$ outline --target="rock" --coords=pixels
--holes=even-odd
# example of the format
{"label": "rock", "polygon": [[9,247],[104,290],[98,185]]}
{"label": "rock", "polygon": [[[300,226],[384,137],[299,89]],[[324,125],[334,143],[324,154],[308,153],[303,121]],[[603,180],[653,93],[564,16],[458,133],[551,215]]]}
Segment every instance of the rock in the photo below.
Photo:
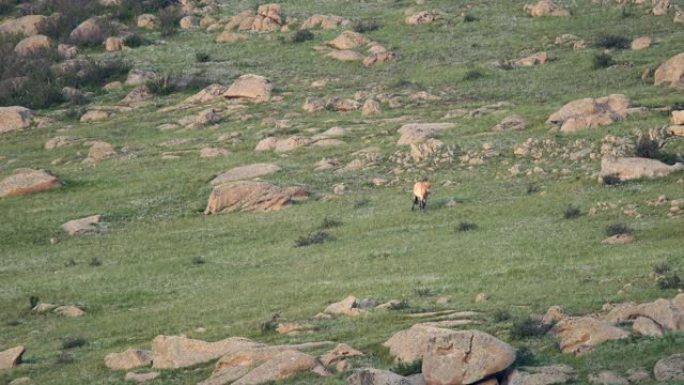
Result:
{"label": "rock", "polygon": [[381,108],[380,103],[375,100],[371,99],[367,99],[364,103],[362,107],[362,115],[365,116],[380,114],[382,113],[382,109]]}
{"label": "rock", "polygon": [[327,353],[320,357],[320,362],[325,366],[331,366],[336,364],[339,362],[351,357],[356,357],[365,355],[360,351],[355,349],[346,344],[341,343],[337,345],[333,350]]}
{"label": "rock", "polygon": [[588,317],[580,318],[569,318],[558,321],[550,331],[550,334],[560,338],[560,348],[563,353],[568,353],[581,354],[590,351],[595,346],[607,341],[622,339],[628,337],[627,332],[608,323]]}
{"label": "rock", "polygon": [[302,109],[306,112],[312,113],[326,109],[327,102],[324,98],[311,97],[307,97],[303,105],[302,104]]}
{"label": "rock", "polygon": [[14,174],[0,181],[0,197],[6,197],[21,196],[50,190],[62,187],[62,182],[56,177],[47,171],[38,169],[16,169]]}
{"label": "rock", "polygon": [[363,62],[364,66],[370,66],[387,63],[396,60],[398,56],[396,53],[387,51],[388,52],[382,52],[373,54],[365,58],[364,58]]}
{"label": "rock", "polygon": [[672,117],[671,119],[673,124],[678,125],[684,125],[684,110],[680,110],[676,111],[672,111]]}
{"label": "rock", "polygon": [[230,152],[227,150],[222,148],[206,147],[205,147],[200,150],[200,158],[211,158],[222,157],[227,156]]}
{"label": "rock", "polygon": [[402,135],[397,143],[399,145],[408,145],[422,142],[434,137],[444,130],[456,127],[456,125],[452,123],[415,123],[411,124],[405,124],[397,131]]}
{"label": "rock", "polygon": [[79,235],[98,231],[102,218],[100,214],[87,217],[83,218],[69,221],[62,225],[62,229],[70,235]]}
{"label": "rock", "polygon": [[158,369],[181,368],[195,365],[213,360],[219,357],[243,350],[262,347],[263,345],[244,338],[234,337],[215,342],[208,342],[192,339],[182,336],[167,336],[159,335],[152,342],[152,355],[153,367]]}
{"label": "rock", "polygon": [[35,35],[26,38],[22,40],[15,46],[14,51],[16,53],[20,56],[30,56],[31,54],[50,49],[52,47],[52,43],[49,37],[42,35]]}
{"label": "rock", "polygon": [[84,316],[86,313],[81,309],[75,306],[68,305],[66,306],[60,306],[54,309],[53,312],[61,316],[67,317],[70,318],[76,318]]}
{"label": "rock", "polygon": [[102,87],[102,89],[109,92],[114,91],[122,90],[123,88],[123,83],[119,81],[114,81],[106,84]]}
{"label": "rock", "polygon": [[573,368],[567,365],[551,365],[553,366],[537,367],[524,367],[512,371],[509,375],[505,383],[508,385],[542,385],[563,384],[571,381],[575,379]]}
{"label": "rock", "polygon": [[525,129],[528,125],[528,121],[524,118],[516,115],[510,116],[502,120],[502,121],[492,128],[493,131],[516,131]]}
{"label": "rock", "polygon": [[97,163],[104,160],[109,159],[117,155],[117,153],[112,145],[106,142],[100,141],[96,141],[92,143],[90,148],[88,152],[88,157],[83,160],[83,163],[88,164],[92,164]]}
{"label": "rock", "polygon": [[137,27],[143,29],[154,30],[160,28],[161,24],[159,20],[155,15],[149,14],[140,14],[137,19]]}
{"label": "rock", "polygon": [[360,106],[358,102],[352,99],[343,99],[341,100],[335,100],[332,104],[333,107],[335,111],[342,112],[350,112],[358,110]]}
{"label": "rock", "polygon": [[619,158],[617,157],[607,156],[602,159],[599,180],[602,181],[607,177],[613,177],[617,178],[621,181],[636,180],[634,179],[664,177],[681,170],[684,169],[684,164],[680,163],[671,166],[654,159],[634,157],[625,157]]}
{"label": "rock", "polygon": [[634,242],[634,237],[630,234],[616,234],[605,239],[601,242],[602,244],[615,245],[619,245],[628,244]]}
{"label": "rock", "polygon": [[669,9],[671,4],[670,5],[670,0],[652,0],[653,7],[651,13],[655,16],[660,16],[667,15]]}
{"label": "rock", "polygon": [[111,353],[105,356],[104,360],[107,367],[112,370],[128,370],[141,367],[152,366],[152,359],[151,352],[141,350],[129,349],[121,353]]}
{"label": "rock", "polygon": [[631,42],[631,49],[634,50],[640,50],[645,49],[650,47],[652,42],[651,38],[644,36],[643,37],[639,37],[635,39]]}
{"label": "rock", "polygon": [[90,110],[81,116],[80,121],[84,123],[91,122],[95,122],[104,121],[108,119],[109,119],[110,115],[107,111],[97,110]]}
{"label": "rock", "polygon": [[216,39],[216,43],[227,43],[231,44],[250,39],[249,36],[245,34],[230,32],[232,31],[225,31],[218,35]]}
{"label": "rock", "polygon": [[664,334],[661,328],[657,323],[650,319],[645,317],[637,317],[632,326],[633,331],[638,335],[644,336],[655,337],[660,337]]}
{"label": "rock", "polygon": [[318,365],[317,361],[310,355],[294,350],[280,352],[273,358],[258,366],[242,377],[233,383],[233,385],[258,385],[265,384],[270,382],[286,380],[300,373],[314,370]]}
{"label": "rock", "polygon": [[357,316],[361,314],[361,312],[357,305],[357,298],[353,296],[349,296],[339,302],[331,304],[324,309],[324,313],[328,314],[337,315],[339,314],[351,316]]}
{"label": "rock", "polygon": [[14,19],[10,19],[5,21],[0,24],[0,33],[13,34],[18,34],[26,36],[31,36],[39,34],[41,29],[49,19],[42,15],[29,15]]}
{"label": "rock", "polygon": [[548,60],[548,56],[546,52],[540,52],[529,56],[512,62],[512,67],[526,67],[545,64]]}
{"label": "rock", "polygon": [[33,117],[33,112],[28,108],[17,106],[13,106],[9,107],[0,107],[0,134],[20,130],[28,127],[31,125]]}
{"label": "rock", "polygon": [[223,96],[230,99],[237,98],[245,98],[250,99],[256,102],[264,102],[269,100],[273,86],[269,80],[261,76],[250,74],[240,76],[237,80],[236,79]]}
{"label": "rock", "polygon": [[33,383],[32,379],[29,377],[19,377],[9,382],[8,385],[32,385]]}
{"label": "rock", "polygon": [[358,61],[364,61],[364,56],[356,51],[350,50],[335,50],[330,52],[325,56],[333,59],[345,62]]}
{"label": "rock", "polygon": [[140,373],[128,372],[124,378],[127,382],[128,381],[139,383],[143,383],[146,382],[151,381],[157,378],[161,375],[159,372],[152,372]]}
{"label": "rock", "polygon": [[133,69],[128,72],[127,78],[124,84],[127,86],[141,86],[146,84],[147,82],[157,80],[158,76],[155,72],[138,69]]}
{"label": "rock", "polygon": [[684,137],[684,125],[675,125],[677,126],[672,126],[668,127],[668,132],[672,135],[682,137]]}
{"label": "rock", "polygon": [[623,322],[641,317],[647,318],[657,323],[663,330],[674,331],[684,330],[684,306],[682,306],[680,297],[677,297],[671,301],[664,299],[658,299],[652,302],[637,305],[630,303],[617,305],[604,316],[603,320],[613,324],[618,324]]}
{"label": "rock", "polygon": [[187,30],[191,29],[195,29],[199,27],[199,18],[198,18],[194,16],[185,16],[179,21],[179,25],[181,29]]}
{"label": "rock", "polygon": [[465,331],[454,331],[444,336],[433,337],[429,340],[427,351],[423,358],[422,372],[427,384],[434,385],[449,385],[472,384],[507,369],[515,360],[516,352],[514,348],[490,335],[476,330],[469,330]]}
{"label": "rock", "polygon": [[276,164],[262,163],[248,165],[236,167],[214,178],[210,183],[214,186],[229,182],[247,179],[251,179],[275,173],[282,169]]}
{"label": "rock", "polygon": [[217,100],[228,90],[228,87],[218,84],[211,84],[196,94],[185,99],[181,104],[201,104],[206,103]]}
{"label": "rock", "polygon": [[340,50],[350,50],[361,46],[370,42],[368,38],[361,34],[356,32],[350,31],[345,31],[334,39],[328,42],[327,45],[333,48]]}
{"label": "rock", "polygon": [[410,25],[416,25],[429,24],[437,20],[441,19],[441,15],[436,11],[423,11],[409,16],[405,18],[405,24]]}
{"label": "rock", "polygon": [[428,342],[434,337],[448,336],[452,331],[451,330],[420,324],[415,324],[411,328],[396,333],[382,345],[390,349],[390,355],[392,355],[397,363],[410,364],[422,359],[428,348]]}
{"label": "rock", "polygon": [[330,15],[313,15],[306,19],[301,25],[300,29],[311,29],[319,27],[326,30],[335,29],[340,26],[344,26],[350,24],[350,21],[340,16]]}
{"label": "rock", "polygon": [[346,380],[347,385],[413,385],[406,378],[395,373],[385,370],[366,368],[368,369],[362,369],[354,370],[352,374]]}
{"label": "rock", "polygon": [[124,45],[124,41],[122,38],[118,37],[108,37],[105,41],[104,43],[105,47],[105,51],[110,52],[120,51],[123,49]]}
{"label": "rock", "polygon": [[684,52],[669,59],[657,68],[654,74],[655,86],[668,83],[673,87],[681,89],[684,89]]}
{"label": "rock", "polygon": [[142,85],[135,88],[120,101],[125,104],[136,103],[151,99],[154,97],[154,96],[146,85]]}
{"label": "rock", "polygon": [[629,381],[623,377],[611,371],[602,371],[595,375],[589,375],[588,379],[590,383],[604,385],[628,385]]}
{"label": "rock", "polygon": [[611,124],[617,121],[622,120],[635,111],[630,109],[632,101],[624,95],[614,94],[609,96],[595,99],[587,98],[576,100],[566,104],[561,109],[554,113],[547,119],[547,123],[551,123],[565,133],[575,132],[589,128],[594,128]]}
{"label": "rock", "polygon": [[0,352],[0,370],[4,370],[13,368],[21,362],[21,358],[25,351],[25,347],[20,345]]}
{"label": "rock", "polygon": [[56,305],[47,303],[41,303],[36,305],[36,306],[32,308],[32,311],[39,314],[43,314],[52,311],[59,306]]}
{"label": "rock", "polygon": [[676,23],[684,23],[684,11],[678,10],[676,10],[673,18],[673,22]]}
{"label": "rock", "polygon": [[105,39],[105,33],[101,25],[102,21],[97,17],[91,17],[80,24],[72,30],[69,36],[70,41],[74,42],[79,45],[83,44],[92,45],[97,45],[102,44]]}
{"label": "rock", "polygon": [[476,303],[487,302],[485,301],[489,300],[489,296],[487,293],[481,292],[476,295],[474,301]]}
{"label": "rock", "polygon": [[57,50],[58,53],[62,58],[67,59],[71,59],[75,58],[78,54],[79,52],[77,47],[72,45],[64,44],[59,44]]}
{"label": "rock", "polygon": [[229,182],[216,186],[210,195],[205,215],[225,212],[242,211],[257,211],[264,212],[281,210],[289,205],[293,200],[306,198],[306,193],[304,189],[300,187],[281,188],[267,183],[246,181],[240,181],[238,182]]}
{"label": "rock", "polygon": [[283,140],[278,140],[275,144],[274,151],[278,153],[287,152],[311,144],[311,140],[308,138],[300,136],[292,136],[288,138]]}
{"label": "rock", "polygon": [[539,2],[533,5],[528,4],[524,6],[524,10],[532,17],[552,16],[561,17],[570,16],[570,13],[564,8],[553,1],[549,0],[540,0]]}
{"label": "rock", "polygon": [[684,381],[684,354],[675,354],[657,361],[653,369],[655,378],[658,382],[667,382]]}

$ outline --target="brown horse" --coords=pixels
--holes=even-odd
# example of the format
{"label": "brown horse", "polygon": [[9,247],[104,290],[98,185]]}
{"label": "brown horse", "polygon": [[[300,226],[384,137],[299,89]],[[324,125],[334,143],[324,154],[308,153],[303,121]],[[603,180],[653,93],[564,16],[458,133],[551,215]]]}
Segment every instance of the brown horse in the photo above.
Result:
{"label": "brown horse", "polygon": [[422,181],[414,183],[413,192],[414,197],[413,204],[411,210],[414,211],[416,205],[418,205],[420,210],[423,211],[426,209],[427,199],[430,193],[430,189],[431,185],[426,177]]}

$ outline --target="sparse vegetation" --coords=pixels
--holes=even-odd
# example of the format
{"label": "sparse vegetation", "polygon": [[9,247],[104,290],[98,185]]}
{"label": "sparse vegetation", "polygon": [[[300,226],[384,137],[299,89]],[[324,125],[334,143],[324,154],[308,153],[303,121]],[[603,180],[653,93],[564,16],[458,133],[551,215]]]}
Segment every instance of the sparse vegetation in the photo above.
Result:
{"label": "sparse vegetation", "polygon": [[323,221],[320,227],[322,229],[328,229],[338,227],[342,225],[342,223],[339,219],[333,218],[335,217],[326,216]]}
{"label": "sparse vegetation", "polygon": [[194,265],[202,265],[206,263],[206,260],[201,256],[196,256],[191,259],[191,263]]}
{"label": "sparse vegetation", "polygon": [[429,297],[434,295],[432,289],[425,287],[417,287],[419,288],[415,288],[414,291],[415,295],[419,297]]}
{"label": "sparse vegetation", "polygon": [[598,38],[596,42],[596,46],[608,49],[626,49],[630,47],[631,40],[630,38],[618,35],[613,35],[607,34],[609,35],[603,35]]}
{"label": "sparse vegetation", "polygon": [[470,81],[480,79],[484,77],[484,75],[482,71],[475,69],[466,72],[462,79],[465,81]]}
{"label": "sparse vegetation", "polygon": [[196,62],[201,63],[205,63],[210,61],[211,60],[211,56],[208,53],[204,52],[197,52],[195,55]]}
{"label": "sparse vegetation", "polygon": [[89,263],[90,266],[95,267],[100,266],[102,265],[102,261],[97,257],[92,257]]}
{"label": "sparse vegetation", "polygon": [[611,224],[607,226],[605,230],[605,234],[610,237],[610,236],[626,234],[630,234],[632,233],[632,229],[628,226],[624,224],[620,223],[614,223],[616,224]]}
{"label": "sparse vegetation", "polygon": [[592,69],[600,69],[609,67],[615,64],[613,57],[610,54],[603,52],[597,53],[592,57]]}
{"label": "sparse vegetation", "polygon": [[305,30],[299,30],[295,32],[291,39],[293,43],[301,43],[307,41],[313,40],[315,36],[314,37],[314,33],[307,29],[303,29]]}
{"label": "sparse vegetation", "polygon": [[393,372],[402,376],[409,376],[413,374],[421,373],[422,365],[422,360],[416,360],[416,361],[409,363],[400,362],[389,370]]}
{"label": "sparse vegetation", "polygon": [[326,232],[322,231],[317,231],[306,236],[302,236],[295,241],[295,247],[304,247],[317,244],[321,244],[333,240],[334,238]]}
{"label": "sparse vegetation", "polygon": [[77,348],[82,347],[88,344],[88,342],[85,338],[81,337],[66,337],[62,339],[62,350],[68,350]]}
{"label": "sparse vegetation", "polygon": [[511,320],[511,313],[504,309],[498,309],[493,312],[492,317],[493,322],[498,323],[504,322],[509,320],[510,318]]}
{"label": "sparse vegetation", "polygon": [[578,207],[572,205],[568,205],[564,211],[562,216],[566,219],[574,219],[579,218],[582,214],[581,209]]}
{"label": "sparse vegetation", "polygon": [[530,317],[527,317],[516,320],[511,326],[510,335],[512,339],[517,340],[525,339],[535,337],[543,336],[551,329],[552,325],[546,324],[543,323]]}
{"label": "sparse vegetation", "polygon": [[457,226],[456,231],[459,232],[466,232],[475,230],[478,228],[477,224],[470,222],[460,222]]}
{"label": "sparse vegetation", "polygon": [[354,31],[358,33],[365,33],[375,31],[379,29],[381,27],[378,21],[374,20],[362,20],[354,23],[353,28]]}
{"label": "sparse vegetation", "polygon": [[175,91],[175,87],[171,80],[171,76],[167,75],[163,75],[147,81],[145,85],[150,93],[154,95],[161,96],[169,95]]}

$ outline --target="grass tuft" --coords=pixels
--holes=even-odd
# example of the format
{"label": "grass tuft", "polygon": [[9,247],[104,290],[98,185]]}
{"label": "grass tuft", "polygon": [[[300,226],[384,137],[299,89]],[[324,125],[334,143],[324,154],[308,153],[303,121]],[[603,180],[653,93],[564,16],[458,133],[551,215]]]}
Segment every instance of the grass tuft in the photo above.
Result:
{"label": "grass tuft", "polygon": [[310,234],[306,236],[302,236],[296,240],[294,246],[296,248],[309,246],[317,244],[321,244],[335,239],[326,232],[322,231],[318,231]]}

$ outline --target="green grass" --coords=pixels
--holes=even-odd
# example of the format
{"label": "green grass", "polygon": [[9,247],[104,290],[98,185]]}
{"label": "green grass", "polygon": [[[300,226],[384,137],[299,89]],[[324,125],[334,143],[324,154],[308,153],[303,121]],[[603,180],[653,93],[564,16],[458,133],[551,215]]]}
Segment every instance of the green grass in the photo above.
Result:
{"label": "green grass", "polygon": [[[59,119],[60,111],[40,111],[59,120],[53,126],[0,136],[0,179],[20,167],[49,168],[67,183],[61,190],[17,198],[0,199],[0,350],[24,343],[27,364],[0,374],[0,384],[25,374],[44,384],[124,384],[122,373],[108,371],[102,361],[107,353],[146,347],[157,334],[182,334],[211,341],[241,335],[274,344],[328,339],[343,342],[368,353],[357,363],[385,368],[394,366],[380,344],[397,331],[412,325],[403,312],[447,308],[510,313],[510,319],[483,323],[480,328],[516,346],[530,348],[536,364],[569,363],[585,376],[603,369],[651,368],[657,359],[684,350],[684,336],[675,333],[659,339],[637,338],[602,345],[589,356],[577,358],[560,354],[552,337],[509,338],[514,321],[559,304],[575,315],[598,311],[605,302],[640,301],[674,297],[676,290],[660,290],[649,275],[654,264],[666,262],[675,270],[684,268],[681,233],[684,217],[667,217],[669,206],[651,207],[645,203],[662,195],[682,199],[681,175],[605,188],[595,180],[600,161],[573,162],[556,157],[539,164],[512,156],[513,147],[531,137],[550,138],[563,145],[584,138],[598,150],[604,135],[629,136],[632,130],[664,126],[670,117],[658,112],[636,116],[610,126],[566,136],[549,133],[545,118],[569,100],[624,92],[640,106],[665,107],[681,99],[681,92],[640,80],[641,71],[680,52],[684,31],[668,17],[654,19],[639,12],[625,19],[617,7],[592,5],[590,0],[573,2],[574,17],[532,19],[522,13],[522,1],[480,1],[470,10],[463,1],[432,0],[428,9],[441,9],[451,16],[431,26],[404,26],[403,12],[413,1],[355,3],[293,0],[282,3],[285,13],[302,19],[313,14],[338,14],[354,20],[376,20],[381,27],[366,35],[401,54],[397,62],[366,69],[360,64],[339,63],[314,52],[313,47],[335,37],[340,31],[315,31],[314,40],[291,44],[263,34],[233,45],[214,44],[215,33],[182,32],[159,43],[112,55],[93,50],[93,56],[122,55],[144,69],[204,76],[225,83],[246,72],[271,78],[282,101],[248,106],[242,120],[232,116],[216,126],[193,131],[159,132],[156,127],[204,109],[159,114],[158,109],[179,102],[194,91],[156,98],[150,106],[93,125]],[[449,110],[475,107],[506,100],[514,105],[484,117],[453,119],[458,126],[440,138],[467,153],[490,142],[501,155],[473,168],[456,162],[430,171],[421,166],[395,176],[389,156],[397,150],[399,124],[380,120],[405,116],[408,121],[440,121]],[[256,162],[276,162],[284,170],[263,179],[278,185],[304,185],[313,197],[281,212],[202,216],[211,188],[208,181],[228,168]],[[383,300],[400,299],[410,304],[404,311],[372,313],[359,318],[314,321],[320,332],[297,337],[261,333],[260,324],[277,312],[287,320],[308,320],[330,303],[351,294]],[[424,90],[443,97],[442,101],[419,104],[406,100],[404,108],[385,110],[378,119],[326,111],[308,115],[300,110],[306,96],[350,97],[359,90],[405,94]],[[349,127],[346,146],[326,149],[312,147],[281,155],[251,151],[272,127],[261,125],[264,118],[290,119],[297,134],[308,135],[307,128]],[[552,45],[554,37],[569,32],[589,41],[606,34],[634,37],[648,34],[658,43],[645,51],[613,51],[614,60],[634,65],[592,70],[593,49],[578,51]],[[58,134],[98,139],[128,148],[131,158],[106,160],[93,167],[80,164],[88,149],[79,145],[46,152],[44,142]],[[381,147],[383,157],[376,168],[354,173],[313,172],[315,161],[336,156],[343,164],[354,159],[353,152],[369,146]],[[30,314],[30,296],[45,302],[82,305],[88,314],[80,320]],[[59,229],[62,222],[101,213],[109,223],[102,234],[68,237]],[[598,202],[637,204],[642,218],[626,217],[619,208],[566,221],[562,214],[569,205],[586,212]],[[543,66],[505,71],[494,68],[496,60],[522,58],[527,51],[546,50],[554,60]],[[433,186],[426,213],[410,212],[412,182],[427,173]],[[164,371],[158,384],[193,384],[210,376],[212,364],[193,370]],[[621,246],[600,245],[607,226],[622,222],[638,234],[636,242]],[[531,122],[524,132],[494,133],[491,127],[513,113]],[[298,238],[321,231],[327,217],[339,223],[324,230],[333,238],[325,243],[293,247]],[[77,337],[89,343],[69,350],[76,363],[57,363],[65,338]],[[228,148],[232,153],[225,158],[199,159],[199,148],[210,145]],[[548,174],[511,178],[508,169],[517,162],[525,169],[541,166]],[[343,374],[326,379],[303,376],[291,383],[342,384]],[[317,200],[338,183],[345,183],[347,194],[333,201]],[[256,5],[256,1],[223,1],[225,15]],[[215,141],[221,133],[241,132],[243,143],[233,146]],[[98,103],[115,104],[129,90],[98,96]],[[368,187],[373,176],[399,180],[391,187]],[[310,89],[311,81],[325,78],[332,79],[324,89]],[[174,139],[194,140],[168,149],[158,144]],[[684,152],[681,139],[665,147],[671,153]],[[162,152],[181,152],[181,160],[161,160]],[[478,224],[475,231],[456,232],[460,223]],[[196,51],[208,54],[212,61],[197,64]],[[459,15],[466,10],[478,20],[467,24]],[[489,301],[472,303],[479,292],[489,293]],[[485,76],[464,80],[474,67]],[[452,298],[448,305],[434,304],[440,295]],[[567,177],[550,172],[565,168],[572,170]],[[159,34],[146,32],[145,37],[159,40]],[[445,204],[451,199],[460,202],[453,208]],[[628,282],[632,288],[617,294]],[[539,186],[528,195],[529,185]]]}

